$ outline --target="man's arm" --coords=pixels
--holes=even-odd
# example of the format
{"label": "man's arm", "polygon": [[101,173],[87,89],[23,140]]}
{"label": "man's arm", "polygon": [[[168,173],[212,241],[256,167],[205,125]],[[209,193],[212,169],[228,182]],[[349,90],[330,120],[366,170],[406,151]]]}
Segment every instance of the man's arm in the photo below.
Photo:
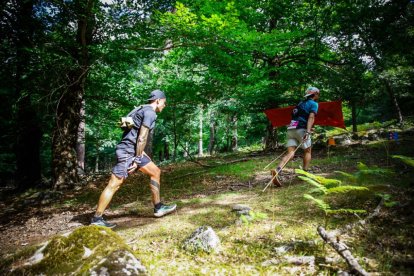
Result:
{"label": "man's arm", "polygon": [[145,148],[150,130],[149,128],[144,125],[142,125],[137,139],[136,150],[136,156],[142,156],[143,153]]}
{"label": "man's arm", "polygon": [[315,121],[315,113],[311,112],[309,115],[309,116],[307,124],[307,132],[310,133],[311,133],[312,127]]}

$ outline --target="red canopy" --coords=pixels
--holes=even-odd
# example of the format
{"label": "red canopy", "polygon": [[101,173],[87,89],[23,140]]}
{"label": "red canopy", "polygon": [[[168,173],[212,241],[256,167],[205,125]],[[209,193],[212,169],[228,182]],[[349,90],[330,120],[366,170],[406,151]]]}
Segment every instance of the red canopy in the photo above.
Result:
{"label": "red canopy", "polygon": [[[343,118],[342,109],[342,101],[334,101],[332,102],[323,102],[319,103],[318,112],[315,121],[315,125],[327,126],[331,126],[343,128],[346,128]],[[285,126],[289,124],[291,120],[291,112],[295,106],[290,106],[288,107],[264,110],[264,112],[268,118],[271,122],[273,127]]]}

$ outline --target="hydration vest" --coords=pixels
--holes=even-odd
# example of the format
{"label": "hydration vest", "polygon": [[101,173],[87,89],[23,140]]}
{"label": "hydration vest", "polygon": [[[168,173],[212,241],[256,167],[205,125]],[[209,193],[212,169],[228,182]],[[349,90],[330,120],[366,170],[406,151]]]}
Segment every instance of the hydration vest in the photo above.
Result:
{"label": "hydration vest", "polygon": [[293,109],[291,115],[292,119],[292,123],[293,121],[297,122],[295,125],[295,127],[290,127],[293,128],[299,129],[303,128],[306,128],[307,126],[307,122],[309,118],[310,112],[309,112],[304,109],[305,105],[309,99],[305,99],[307,100],[302,101]]}

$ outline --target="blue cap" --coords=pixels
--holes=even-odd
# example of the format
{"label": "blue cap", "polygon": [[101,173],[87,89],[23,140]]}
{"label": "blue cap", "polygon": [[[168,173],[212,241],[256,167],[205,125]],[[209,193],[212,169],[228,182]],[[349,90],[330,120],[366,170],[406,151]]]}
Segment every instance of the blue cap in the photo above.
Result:
{"label": "blue cap", "polygon": [[155,90],[150,93],[150,97],[146,100],[148,101],[152,101],[158,99],[165,99],[166,97],[165,93],[163,91],[159,90]]}

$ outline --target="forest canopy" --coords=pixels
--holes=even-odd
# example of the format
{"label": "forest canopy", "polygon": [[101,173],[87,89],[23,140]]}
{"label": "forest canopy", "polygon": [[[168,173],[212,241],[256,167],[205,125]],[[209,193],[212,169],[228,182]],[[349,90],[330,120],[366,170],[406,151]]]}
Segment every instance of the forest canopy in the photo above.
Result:
{"label": "forest canopy", "polygon": [[114,156],[114,150],[122,132],[117,125],[118,120],[136,106],[144,104],[151,90],[160,89],[167,94],[167,108],[159,116],[149,150],[156,161],[173,162],[185,157],[236,151],[243,147],[257,147],[272,151],[286,129],[273,130],[264,114],[264,109],[296,105],[309,85],[321,89],[321,101],[342,100],[346,125],[356,133],[358,123],[395,120],[403,124],[406,117],[413,115],[414,43],[414,4],[411,0],[333,1],[306,0],[250,1],[170,1],[74,0],[58,1],[36,0],[6,0],[1,3],[1,62],[0,71],[1,117],[0,186],[15,186],[22,190],[32,187],[50,185],[56,189],[73,188],[81,174],[110,169]]}

